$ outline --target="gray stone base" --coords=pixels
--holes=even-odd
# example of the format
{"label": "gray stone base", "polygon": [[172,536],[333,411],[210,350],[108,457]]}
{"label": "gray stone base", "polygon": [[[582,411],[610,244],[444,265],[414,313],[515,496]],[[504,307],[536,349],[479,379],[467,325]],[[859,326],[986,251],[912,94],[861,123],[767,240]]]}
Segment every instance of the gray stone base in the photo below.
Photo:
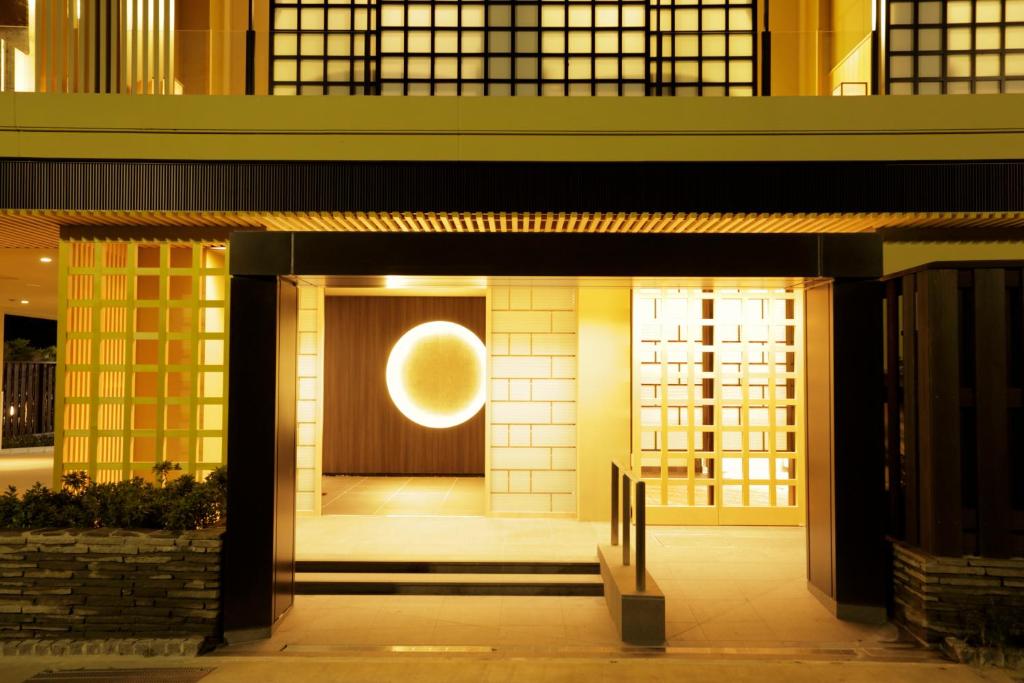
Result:
{"label": "gray stone base", "polygon": [[212,648],[205,637],[189,637],[188,638],[104,639],[61,639],[53,640],[33,639],[4,641],[0,647],[0,656],[52,656],[75,655],[126,655],[150,657],[155,656],[196,656]]}
{"label": "gray stone base", "polygon": [[665,640],[665,597],[649,572],[646,576],[646,586],[643,592],[636,591],[635,567],[621,565],[621,547],[600,545],[598,551],[606,601],[622,641],[633,645],[662,645]]}
{"label": "gray stone base", "polygon": [[946,557],[934,556],[907,545],[896,543],[893,551],[894,603],[895,618],[920,640],[929,643],[939,643],[950,637],[966,640],[976,645],[1001,647],[1024,639],[1024,558],[996,559],[970,556],[962,557]]}

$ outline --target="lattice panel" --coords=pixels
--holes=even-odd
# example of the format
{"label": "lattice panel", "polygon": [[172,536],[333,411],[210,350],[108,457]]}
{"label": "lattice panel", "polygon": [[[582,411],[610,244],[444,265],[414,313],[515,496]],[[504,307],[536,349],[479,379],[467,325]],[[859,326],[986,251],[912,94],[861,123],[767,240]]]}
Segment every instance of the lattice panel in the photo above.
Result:
{"label": "lattice panel", "polygon": [[271,91],[275,94],[491,95],[616,96],[671,95],[754,95],[756,88],[756,0],[391,0],[273,0],[272,11]]}
{"label": "lattice panel", "polygon": [[375,3],[367,0],[275,0],[272,8],[274,28],[271,44],[271,92],[278,94],[324,94],[371,95],[380,94],[377,73],[377,12]]}
{"label": "lattice panel", "polygon": [[891,94],[951,94],[1024,93],[1024,0],[934,0],[908,1],[889,2],[887,36],[888,56],[887,91]]}
{"label": "lattice panel", "polygon": [[635,289],[633,305],[634,382],[633,387],[634,425],[633,469],[647,481],[648,503],[652,522],[711,524],[796,524],[802,521],[803,423],[802,293],[789,289]]}
{"label": "lattice panel", "polygon": [[181,464],[183,470],[201,477],[225,461],[227,337],[227,253],[223,246],[197,243],[60,242],[58,359],[57,414],[61,421],[56,433],[55,477],[68,470],[85,470],[98,481],[116,481],[134,476],[151,478],[153,463],[167,459]]}
{"label": "lattice panel", "polygon": [[714,95],[753,96],[756,88],[756,3],[749,0],[650,0],[649,23],[651,38],[649,77],[652,95]]}

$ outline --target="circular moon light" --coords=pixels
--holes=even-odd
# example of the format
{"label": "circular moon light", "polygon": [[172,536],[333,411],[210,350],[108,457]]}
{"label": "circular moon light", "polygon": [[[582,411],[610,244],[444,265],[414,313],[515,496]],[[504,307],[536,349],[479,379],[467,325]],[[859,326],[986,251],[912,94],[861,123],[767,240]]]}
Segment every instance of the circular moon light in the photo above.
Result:
{"label": "circular moon light", "polygon": [[386,382],[391,399],[399,410],[412,421],[429,428],[447,428],[463,423],[475,415],[486,401],[486,349],[480,339],[469,329],[450,321],[433,321],[413,327],[399,339],[389,355],[386,370]]}

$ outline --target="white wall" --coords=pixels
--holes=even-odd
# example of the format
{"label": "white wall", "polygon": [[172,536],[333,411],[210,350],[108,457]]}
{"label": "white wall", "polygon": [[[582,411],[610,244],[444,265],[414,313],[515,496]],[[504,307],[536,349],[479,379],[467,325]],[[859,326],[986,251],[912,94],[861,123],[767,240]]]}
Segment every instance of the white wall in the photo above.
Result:
{"label": "white wall", "polygon": [[320,514],[321,508],[322,435],[323,345],[324,289],[318,286],[299,285],[298,292],[299,301],[297,350],[296,461],[296,510],[305,513]]}
{"label": "white wall", "polygon": [[490,360],[491,364],[490,449],[491,511],[495,513],[576,513],[576,364],[577,344],[576,287],[493,287],[491,294]]}

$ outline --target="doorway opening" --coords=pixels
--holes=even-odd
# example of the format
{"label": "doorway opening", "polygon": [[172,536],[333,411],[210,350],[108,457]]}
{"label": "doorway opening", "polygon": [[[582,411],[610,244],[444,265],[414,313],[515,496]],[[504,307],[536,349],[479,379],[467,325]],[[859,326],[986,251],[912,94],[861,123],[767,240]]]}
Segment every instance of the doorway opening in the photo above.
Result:
{"label": "doorway opening", "polygon": [[321,513],[325,515],[414,516],[477,516],[485,514],[485,419],[482,400],[473,401],[474,395],[485,396],[486,368],[474,363],[463,336],[479,346],[482,361],[487,313],[485,290],[434,292],[424,288],[327,288],[323,294],[323,441]]}

